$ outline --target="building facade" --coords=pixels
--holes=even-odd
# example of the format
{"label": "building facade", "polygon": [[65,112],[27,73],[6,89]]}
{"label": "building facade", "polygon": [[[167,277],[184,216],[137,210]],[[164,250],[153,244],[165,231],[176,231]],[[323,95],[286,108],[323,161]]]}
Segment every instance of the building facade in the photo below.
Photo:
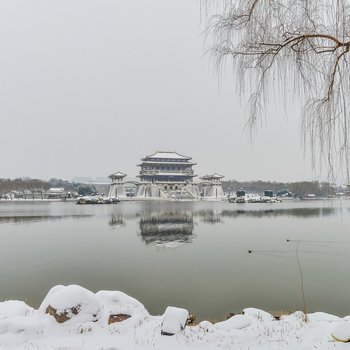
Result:
{"label": "building facade", "polygon": [[124,179],[127,175],[119,171],[108,176],[111,181],[111,183],[108,196],[112,198],[124,198],[126,197],[126,193],[124,183]]}
{"label": "building facade", "polygon": [[202,194],[204,199],[221,199],[225,198],[224,192],[222,186],[222,180],[225,176],[215,173],[210,175],[206,175],[200,178],[203,188],[203,192]]}
{"label": "building facade", "polygon": [[190,157],[179,154],[175,152],[163,152],[159,151],[142,159],[141,160],[141,164],[138,165],[140,168],[139,178],[141,183],[149,183],[158,185],[162,191],[170,191],[183,190],[188,184],[193,182],[193,178],[196,177],[192,168],[196,163],[192,162]]}
{"label": "building facade", "polygon": [[[154,154],[148,155],[141,159],[139,175],[137,176],[140,180],[133,180],[131,179],[125,180],[126,174],[121,172],[117,172],[109,176],[111,181],[109,197],[115,197],[120,198],[133,197],[136,199],[188,199],[192,200],[207,199],[222,199],[224,196],[221,183],[223,176],[218,174],[209,175],[202,177],[200,181],[193,181],[196,176],[192,167],[197,164],[193,162],[191,157],[174,152],[157,151]],[[135,191],[130,195],[126,190],[130,185],[134,186]],[[203,190],[200,194],[200,186]]]}

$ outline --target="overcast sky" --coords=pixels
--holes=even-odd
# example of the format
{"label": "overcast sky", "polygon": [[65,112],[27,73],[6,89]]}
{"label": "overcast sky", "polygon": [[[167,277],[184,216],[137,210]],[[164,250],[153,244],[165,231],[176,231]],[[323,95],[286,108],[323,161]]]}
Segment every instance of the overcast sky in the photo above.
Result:
{"label": "overcast sky", "polygon": [[192,157],[198,164],[195,168],[197,174],[218,172],[231,179],[246,180],[256,179],[289,181],[314,178],[309,159],[304,158],[300,140],[298,111],[290,110],[287,116],[278,108],[273,108],[251,141],[249,132],[244,130],[246,121],[243,110],[234,92],[235,77],[228,74],[220,89],[215,71],[207,56],[203,57],[203,24],[198,0],[39,0],[0,0],[0,100],[1,122],[0,145],[0,177],[12,177],[26,176],[42,178],[58,177],[68,179],[81,175],[90,176],[106,176],[119,169],[131,176],[137,175],[140,158],[157,150],[173,150]]}

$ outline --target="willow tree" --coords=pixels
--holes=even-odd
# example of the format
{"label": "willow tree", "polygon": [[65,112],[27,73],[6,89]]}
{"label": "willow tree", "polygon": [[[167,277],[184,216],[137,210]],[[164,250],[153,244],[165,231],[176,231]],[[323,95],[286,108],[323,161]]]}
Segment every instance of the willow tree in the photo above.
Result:
{"label": "willow tree", "polygon": [[343,170],[349,181],[349,163],[350,83],[349,68],[350,34],[350,0],[202,0],[209,15],[208,33],[210,40],[210,51],[221,71],[228,67],[228,63],[232,63],[236,80],[240,83],[241,90],[248,97],[249,115],[249,127],[254,127],[264,114],[274,92],[287,101],[291,95],[301,101],[302,107],[301,121],[304,146],[311,151],[313,164],[326,164],[330,176],[334,176],[336,171]]}

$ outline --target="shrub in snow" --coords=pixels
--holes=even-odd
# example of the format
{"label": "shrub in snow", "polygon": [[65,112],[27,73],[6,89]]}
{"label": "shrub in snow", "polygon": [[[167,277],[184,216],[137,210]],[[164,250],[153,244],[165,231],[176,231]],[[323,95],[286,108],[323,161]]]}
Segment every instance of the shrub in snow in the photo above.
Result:
{"label": "shrub in snow", "polygon": [[228,319],[228,320],[214,324],[214,328],[219,330],[230,331],[236,329],[241,329],[250,326],[252,322],[250,317],[245,315],[235,315]]}
{"label": "shrub in snow", "polygon": [[345,342],[350,342],[350,322],[341,322],[335,327],[331,334],[334,339],[338,341]]}
{"label": "shrub in snow", "polygon": [[163,321],[161,327],[161,334],[164,335],[173,335],[178,333],[185,328],[188,316],[189,316],[189,312],[185,309],[174,307],[167,307],[167,308],[163,316]]}
{"label": "shrub in snow", "polygon": [[84,322],[97,321],[101,308],[100,302],[99,301],[95,294],[80,286],[76,285],[72,285],[68,286],[57,286],[52,288],[42,303],[39,309],[40,312],[47,313],[53,316],[59,324],[67,321],[73,319],[77,322]]}
{"label": "shrub in snow", "polygon": [[190,314],[188,317],[187,321],[187,325],[194,325],[196,320],[196,315],[194,314]]}

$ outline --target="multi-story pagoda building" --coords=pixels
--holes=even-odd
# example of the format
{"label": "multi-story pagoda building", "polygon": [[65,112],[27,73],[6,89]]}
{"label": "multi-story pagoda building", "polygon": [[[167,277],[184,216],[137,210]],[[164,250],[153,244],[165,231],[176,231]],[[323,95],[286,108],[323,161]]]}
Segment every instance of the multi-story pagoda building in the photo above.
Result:
{"label": "multi-story pagoda building", "polygon": [[182,155],[176,152],[171,152],[157,151],[156,153],[147,156],[141,159],[140,170],[139,176],[141,184],[139,187],[138,196],[141,197],[147,196],[147,188],[149,193],[149,197],[169,197],[169,194],[176,196],[181,196],[181,192],[195,198],[200,195],[197,186],[192,186],[193,178],[196,177],[192,168],[196,163],[192,162],[192,157]]}
{"label": "multi-story pagoda building", "polygon": [[119,171],[109,176],[111,182],[109,196],[126,200],[133,196],[135,200],[148,199],[183,199],[187,200],[212,199],[216,199],[220,200],[224,198],[224,193],[222,187],[221,181],[224,176],[219,174],[208,175],[201,177],[200,181],[193,181],[196,176],[192,167],[197,164],[193,162],[191,157],[174,152],[157,151],[153,154],[143,157],[139,165],[140,171],[138,176],[139,180],[131,179],[125,179],[127,175]]}
{"label": "multi-story pagoda building", "polygon": [[175,152],[163,152],[159,151],[140,160],[143,162],[137,166],[141,166],[139,178],[141,182],[148,182],[159,185],[164,190],[174,190],[181,189],[191,182],[195,176],[192,167],[197,163],[192,162],[190,157],[179,154]]}

